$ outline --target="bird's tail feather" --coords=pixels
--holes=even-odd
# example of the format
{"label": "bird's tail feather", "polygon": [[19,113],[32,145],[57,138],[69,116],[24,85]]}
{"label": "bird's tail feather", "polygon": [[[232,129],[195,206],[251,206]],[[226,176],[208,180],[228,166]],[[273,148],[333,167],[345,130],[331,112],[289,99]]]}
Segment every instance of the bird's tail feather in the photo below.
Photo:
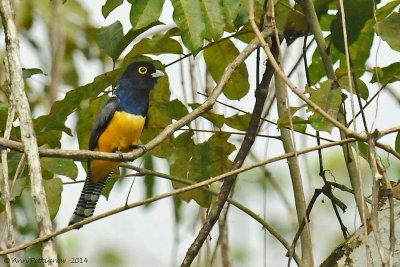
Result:
{"label": "bird's tail feather", "polygon": [[90,172],[88,172],[88,176],[85,181],[84,186],[79,199],[78,203],[72,216],[70,220],[69,225],[76,223],[85,219],[92,216],[100,195],[102,191],[105,186],[109,181],[113,173],[113,172],[109,173],[102,181],[97,183],[92,181],[90,178]]}

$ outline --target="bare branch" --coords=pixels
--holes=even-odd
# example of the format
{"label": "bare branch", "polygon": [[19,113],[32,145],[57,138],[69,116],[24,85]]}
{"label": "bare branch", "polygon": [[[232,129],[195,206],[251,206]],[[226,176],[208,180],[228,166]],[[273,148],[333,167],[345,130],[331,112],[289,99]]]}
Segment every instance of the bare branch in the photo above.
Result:
{"label": "bare branch", "polygon": [[[24,90],[24,84],[20,59],[19,48],[19,42],[16,27],[13,18],[14,12],[10,2],[6,0],[0,0],[0,7],[1,17],[5,33],[6,51],[6,58],[9,69],[8,79],[12,98],[14,102],[20,121],[21,135],[27,157],[31,182],[31,191],[32,195],[41,236],[47,235],[52,232],[52,226],[42,180],[41,168],[37,143],[32,121],[32,117],[27,97]],[[44,259],[56,259],[57,256],[53,241],[51,239],[43,243],[43,249],[42,254]],[[56,263],[51,266],[59,266]]]}

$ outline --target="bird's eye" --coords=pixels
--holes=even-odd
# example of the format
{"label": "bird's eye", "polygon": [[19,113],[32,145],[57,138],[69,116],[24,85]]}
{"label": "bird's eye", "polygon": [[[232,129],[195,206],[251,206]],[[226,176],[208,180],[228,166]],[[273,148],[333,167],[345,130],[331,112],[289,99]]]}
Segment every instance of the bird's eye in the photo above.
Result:
{"label": "bird's eye", "polygon": [[141,74],[146,74],[148,70],[146,67],[139,67],[138,71],[140,75]]}

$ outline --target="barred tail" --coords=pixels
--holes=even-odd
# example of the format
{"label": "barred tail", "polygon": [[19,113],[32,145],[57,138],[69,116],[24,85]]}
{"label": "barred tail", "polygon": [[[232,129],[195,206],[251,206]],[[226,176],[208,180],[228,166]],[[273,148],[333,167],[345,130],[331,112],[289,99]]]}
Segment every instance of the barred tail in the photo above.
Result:
{"label": "barred tail", "polygon": [[[92,216],[94,212],[97,203],[100,195],[102,191],[105,186],[109,181],[113,173],[113,172],[109,173],[102,181],[97,183],[92,181],[90,178],[90,172],[89,172],[84,184],[83,190],[82,191],[78,202],[74,212],[70,220],[69,225],[76,223],[85,219]],[[82,227],[78,227],[78,229]]]}

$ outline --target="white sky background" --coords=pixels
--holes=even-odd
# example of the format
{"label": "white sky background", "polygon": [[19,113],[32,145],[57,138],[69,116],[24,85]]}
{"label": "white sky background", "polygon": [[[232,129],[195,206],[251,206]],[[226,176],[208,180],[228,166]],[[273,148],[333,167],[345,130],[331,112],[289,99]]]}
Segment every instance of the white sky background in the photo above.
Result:
{"label": "white sky background", "polygon": [[[175,257],[171,252],[175,242],[174,235],[175,228],[172,199],[166,199],[152,204],[150,208],[139,207],[87,225],[78,231],[71,231],[57,238],[63,247],[65,256],[89,258],[89,266],[96,266],[95,258],[101,250],[118,249],[126,262],[126,266],[173,266]],[[246,266],[263,267],[264,233],[260,225],[232,206],[229,218],[230,237],[233,251],[241,249],[248,254],[244,263],[237,262],[234,266]],[[333,243],[326,244],[320,240],[335,240],[335,236],[340,238],[340,230],[327,198],[324,204],[319,200],[312,214],[313,239],[316,245],[315,261],[318,265],[331,251]],[[382,129],[398,125],[398,117],[392,115],[393,110],[398,110],[398,104],[384,91],[377,101],[367,109],[367,118],[374,118],[377,102],[379,109],[375,122],[375,128]],[[93,23],[99,27],[109,25],[117,20],[123,22],[125,34],[130,27],[129,19],[130,5],[125,2],[105,20],[100,12],[103,0],[81,1],[87,6]],[[197,234],[200,225],[195,225],[193,220],[197,211],[196,204],[190,203],[183,208],[186,218],[179,228],[179,241],[177,265],[181,262],[187,249]],[[289,228],[292,218],[276,193],[268,190],[267,197],[267,220],[280,230]],[[83,184],[64,186],[62,203],[56,219],[57,228],[66,226],[78,200]],[[242,188],[239,184],[235,198],[259,214],[263,214],[263,194],[257,183]],[[95,212],[97,214],[119,207],[124,204],[131,180],[130,178],[123,185],[113,190],[108,201],[101,197]],[[400,61],[399,53],[390,49],[384,41],[377,50],[379,42],[376,38],[372,51],[378,51],[378,62],[375,62],[375,54],[373,53],[369,62],[370,66],[386,66],[394,62]],[[267,266],[286,266],[287,261],[284,248],[267,233],[267,255]],[[93,81],[94,77],[102,73],[103,67],[97,62],[88,62],[78,56],[81,62],[78,66],[82,85]],[[293,197],[286,163],[283,161],[270,166],[272,173],[287,193],[287,197],[293,203]],[[260,159],[282,154],[281,143],[271,140],[268,144],[268,153],[265,152],[266,140],[259,137],[253,147]],[[311,163],[312,181],[307,178],[307,169],[303,163],[302,171],[305,178],[307,200],[309,200],[315,187],[321,187],[321,180],[317,178],[316,153],[308,157]],[[173,98],[182,99],[179,65],[175,64],[167,69]],[[251,91],[242,101],[230,101],[240,108],[251,112],[254,102],[254,74],[250,73]],[[287,66],[292,66],[301,50],[302,40],[297,40],[287,51]],[[142,177],[137,177],[129,202],[145,198]],[[166,1],[163,14],[160,20],[168,25],[172,25],[171,15],[172,9],[170,2]],[[76,137],[63,136],[63,149],[78,149]],[[349,231],[353,231],[355,208],[349,208],[344,219]],[[155,194],[171,190],[170,182],[159,179]],[[302,89],[305,83],[304,73],[301,71],[291,79]],[[315,145],[313,140],[305,140],[297,136],[297,146],[304,147]],[[160,59],[163,64],[175,60],[178,56],[165,55],[155,58]],[[167,171],[162,160],[158,160],[157,171]],[[29,50],[21,45],[23,59],[28,58]],[[204,74],[199,70],[199,86],[204,84]],[[388,144],[394,145],[394,135],[384,139]],[[246,61],[249,67],[254,65],[255,56]],[[278,119],[274,107],[270,118],[275,121]],[[269,126],[270,134],[278,134],[274,126]],[[291,97],[291,105],[297,105],[299,99]],[[85,174],[81,167],[79,177],[84,180]],[[211,235],[214,242],[217,238],[217,232],[213,231]],[[251,181],[251,175],[246,175],[246,182]],[[331,138],[339,138],[336,131]],[[199,62],[200,70],[204,67],[203,62]],[[340,154],[340,149],[329,149]],[[74,119],[72,116],[68,121],[71,125]],[[293,232],[287,239],[291,241],[293,237]],[[358,122],[358,130],[362,129],[362,125]],[[370,97],[375,91],[375,87],[370,92]],[[252,172],[256,178],[260,173]],[[349,196],[344,203],[351,202]],[[22,65],[32,64],[32,60]],[[139,159],[134,164],[141,164]],[[205,99],[198,95],[199,100]],[[369,76],[364,80],[369,82]],[[65,96],[60,93],[60,99]],[[304,163],[304,156],[300,159]],[[189,80],[185,83],[189,86]]]}

